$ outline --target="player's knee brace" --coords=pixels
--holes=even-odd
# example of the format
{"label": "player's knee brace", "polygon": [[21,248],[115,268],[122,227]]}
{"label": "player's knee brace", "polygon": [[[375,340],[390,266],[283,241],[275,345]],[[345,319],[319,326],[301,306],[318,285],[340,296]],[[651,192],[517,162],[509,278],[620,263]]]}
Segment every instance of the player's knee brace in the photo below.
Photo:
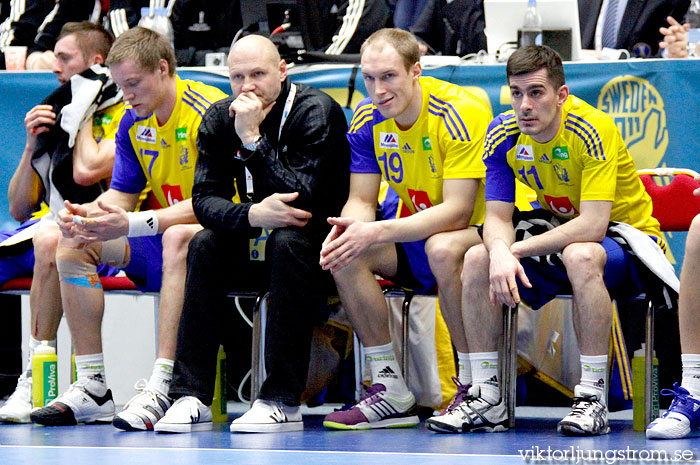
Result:
{"label": "player's knee brace", "polygon": [[56,253],[56,263],[60,280],[78,286],[92,288],[102,288],[97,271],[97,264],[105,264],[120,268],[126,267],[130,260],[130,247],[127,239],[123,237],[104,242],[88,243],[82,243],[74,247],[59,246]]}

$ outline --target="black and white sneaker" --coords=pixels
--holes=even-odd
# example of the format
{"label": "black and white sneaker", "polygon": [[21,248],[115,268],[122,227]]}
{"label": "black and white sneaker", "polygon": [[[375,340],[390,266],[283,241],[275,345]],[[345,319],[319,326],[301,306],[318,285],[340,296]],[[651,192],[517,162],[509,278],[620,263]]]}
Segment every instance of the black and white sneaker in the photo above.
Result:
{"label": "black and white sneaker", "polygon": [[575,388],[575,394],[574,403],[571,412],[559,422],[557,429],[559,433],[569,436],[590,436],[608,434],[610,430],[608,420],[608,411],[607,406],[600,401],[600,391],[588,388],[579,384]]}
{"label": "black and white sneaker", "polygon": [[152,431],[155,425],[165,414],[173,402],[170,398],[152,390],[147,387],[146,380],[140,380],[136,383],[135,387],[139,392],[126,403],[123,410],[114,417],[113,425],[117,428],[128,431]]}
{"label": "black and white sneaker", "polygon": [[89,379],[80,379],[70,385],[67,391],[59,396],[46,406],[33,411],[30,416],[32,422],[48,426],[64,426],[75,425],[79,423],[111,423],[114,417],[115,407],[110,389],[102,396],[98,396],[90,392],[91,383],[98,383]]}
{"label": "black and white sneaker", "polygon": [[456,381],[458,385],[458,392],[450,406],[439,415],[426,420],[426,427],[433,431],[447,433],[494,432],[503,432],[508,430],[508,421],[506,408],[502,398],[494,405],[480,397],[480,388],[477,384],[467,388]]}

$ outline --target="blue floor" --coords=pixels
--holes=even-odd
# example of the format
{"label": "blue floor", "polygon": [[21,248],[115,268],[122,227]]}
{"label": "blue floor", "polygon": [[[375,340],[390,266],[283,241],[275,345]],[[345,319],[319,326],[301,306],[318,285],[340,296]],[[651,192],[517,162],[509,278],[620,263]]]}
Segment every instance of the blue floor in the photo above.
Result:
{"label": "blue floor", "polygon": [[72,427],[44,427],[28,425],[0,425],[0,464],[106,465],[157,464],[173,465],[256,464],[287,465],[301,463],[306,465],[321,464],[410,464],[455,463],[471,465],[491,464],[562,463],[587,463],[611,464],[678,463],[696,463],[700,455],[700,442],[697,435],[687,439],[674,441],[647,441],[643,433],[633,431],[630,420],[612,420],[610,435],[592,438],[567,438],[556,434],[557,418],[518,418],[515,431],[493,434],[450,435],[430,433],[422,423],[418,428],[399,430],[354,431],[328,431],[322,427],[322,415],[305,415],[305,431],[296,433],[262,434],[230,434],[227,424],[215,424],[214,431],[175,435],[120,431],[109,425],[84,425]]}

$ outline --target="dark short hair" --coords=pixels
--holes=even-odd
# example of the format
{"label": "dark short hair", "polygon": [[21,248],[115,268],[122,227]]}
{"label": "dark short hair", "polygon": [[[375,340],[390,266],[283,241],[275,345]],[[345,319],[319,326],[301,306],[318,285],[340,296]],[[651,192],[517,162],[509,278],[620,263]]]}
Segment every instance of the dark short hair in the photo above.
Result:
{"label": "dark short hair", "polygon": [[533,45],[535,46],[526,46],[519,49],[512,53],[508,60],[506,70],[509,83],[511,76],[526,74],[537,71],[543,68],[547,70],[549,80],[556,90],[565,84],[565,77],[562,60],[558,53],[549,47],[545,46]]}
{"label": "dark short hair", "polygon": [[58,41],[69,35],[73,35],[84,59],[87,62],[92,55],[100,55],[105,61],[107,57],[115,38],[103,26],[86,21],[81,22],[68,22],[63,25],[56,41]]}
{"label": "dark short hair", "polygon": [[158,70],[160,60],[164,59],[168,62],[170,76],[175,75],[176,65],[176,60],[174,51],[172,46],[166,37],[159,33],[143,27],[137,26],[121,34],[115,41],[106,61],[107,66],[123,62],[128,59],[132,60],[137,66],[143,70],[151,72]]}
{"label": "dark short hair", "polygon": [[401,58],[407,71],[416,63],[420,61],[420,49],[418,41],[413,34],[407,31],[396,28],[384,28],[375,32],[364,41],[361,47],[360,53],[363,54],[368,47],[383,42],[392,46],[397,51]]}

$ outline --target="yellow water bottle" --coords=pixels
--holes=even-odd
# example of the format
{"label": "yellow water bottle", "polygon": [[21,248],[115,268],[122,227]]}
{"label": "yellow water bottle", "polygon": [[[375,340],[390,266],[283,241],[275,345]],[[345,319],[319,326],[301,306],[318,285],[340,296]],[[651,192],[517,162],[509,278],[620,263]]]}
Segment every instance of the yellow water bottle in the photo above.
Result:
{"label": "yellow water bottle", "polygon": [[[645,344],[642,344],[641,349],[635,351],[632,360],[633,388],[633,429],[636,431],[642,431],[646,430],[644,397],[645,391]],[[655,355],[654,351],[652,374],[652,408],[651,412],[652,420],[656,419],[659,415],[659,400],[658,377],[658,360]]]}
{"label": "yellow water bottle", "polygon": [[58,386],[57,373],[57,360],[56,349],[49,345],[48,341],[41,341],[41,343],[34,351],[32,359],[32,386],[33,407],[43,407],[57,397]]}
{"label": "yellow water bottle", "polygon": [[71,384],[72,384],[77,381],[77,370],[75,360],[75,353],[71,353]]}
{"label": "yellow water bottle", "polygon": [[228,422],[226,392],[226,355],[222,344],[219,348],[217,356],[216,377],[214,394],[211,407],[213,420],[215,422]]}

